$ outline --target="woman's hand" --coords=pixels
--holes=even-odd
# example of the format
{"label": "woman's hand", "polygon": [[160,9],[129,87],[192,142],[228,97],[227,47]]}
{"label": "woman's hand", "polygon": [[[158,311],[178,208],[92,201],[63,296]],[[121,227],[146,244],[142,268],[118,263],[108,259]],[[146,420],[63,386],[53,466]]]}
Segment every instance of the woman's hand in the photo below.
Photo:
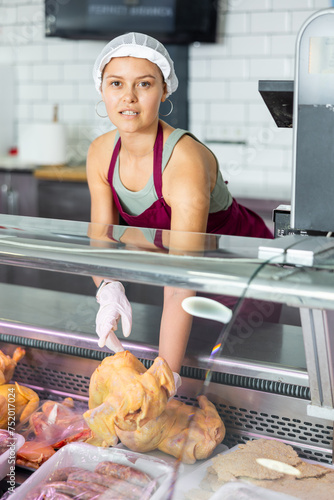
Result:
{"label": "woman's hand", "polygon": [[97,301],[100,305],[96,318],[96,332],[99,337],[98,346],[102,347],[106,345],[111,351],[116,352],[124,350],[123,346],[114,333],[117,329],[119,321],[121,318],[123,335],[126,337],[130,336],[132,324],[132,308],[125,294],[124,286],[120,282],[104,280],[97,293],[96,297]]}

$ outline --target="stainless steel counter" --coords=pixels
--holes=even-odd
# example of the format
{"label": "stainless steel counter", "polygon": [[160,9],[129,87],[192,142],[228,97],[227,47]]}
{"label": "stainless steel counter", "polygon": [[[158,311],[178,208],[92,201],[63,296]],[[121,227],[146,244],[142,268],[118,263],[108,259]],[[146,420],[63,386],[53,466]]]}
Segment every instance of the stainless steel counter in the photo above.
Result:
{"label": "stainless steel counter", "polygon": [[[212,321],[195,320],[181,373],[183,382],[177,397],[193,405],[199,393],[205,393],[216,406],[226,425],[229,445],[259,436],[275,437],[294,445],[303,457],[332,461],[333,425],[331,399],[333,392],[332,361],[334,349],[331,330],[333,324],[334,294],[333,254],[331,250],[315,257],[310,265],[296,265],[258,257],[258,251],[264,240],[225,236],[203,235],[206,246],[202,252],[174,252],[166,245],[162,248],[147,240],[143,230],[144,244],[120,239],[91,240],[88,236],[89,224],[71,221],[0,216],[0,259],[3,266],[58,272],[63,275],[87,277],[94,275],[117,278],[129,284],[160,287],[171,285],[211,294],[215,293],[279,303],[301,312],[301,326],[272,322],[254,306],[248,316],[235,313],[229,327],[224,331],[229,333],[222,352],[212,365],[212,353],[221,330],[221,325]],[[70,395],[87,400],[91,374],[108,352],[98,348],[94,327],[97,305],[94,297],[9,284],[0,286],[0,348],[14,350],[16,344],[24,346],[27,354],[14,372],[18,382],[24,382],[46,397]],[[131,350],[148,368],[157,354],[161,306],[133,302],[133,334],[123,341],[124,347]],[[293,243],[293,248],[304,243],[302,239]],[[107,231],[113,234],[114,228],[108,226]],[[208,378],[207,368],[212,369]]]}
{"label": "stainless steel counter", "polygon": [[333,259],[331,255],[327,261],[320,260],[317,265],[308,267],[285,265],[282,259],[278,262],[276,258],[267,260],[258,258],[259,247],[264,246],[269,240],[232,236],[208,235],[208,240],[213,249],[208,248],[203,252],[168,253],[150,245],[138,247],[112,241],[96,241],[90,246],[88,223],[47,219],[12,217],[1,215],[0,248],[2,263],[9,265],[56,271],[87,276],[105,276],[131,282],[153,285],[182,287],[205,293],[213,293],[227,294],[238,297],[244,294],[257,300],[266,300],[299,307],[334,309],[334,273],[329,272],[333,265]]}
{"label": "stainless steel counter", "polygon": [[[0,335],[7,335],[85,349],[109,353],[108,349],[100,349],[97,345],[97,336],[95,332],[95,318],[98,308],[95,298],[79,295],[5,284],[0,284],[1,303],[0,308]],[[245,331],[245,323],[236,323],[231,332],[221,359],[216,360],[214,370],[221,373],[261,378],[293,384],[308,386],[305,358],[301,327],[264,323],[256,328],[249,326]],[[124,346],[140,358],[153,359],[157,356],[159,331],[162,308],[157,306],[132,303],[133,313],[133,326],[131,336],[126,339],[122,336],[122,328],[120,323],[117,333]],[[205,370],[211,365],[211,352],[221,331],[221,324],[214,321],[195,318],[184,365]]]}

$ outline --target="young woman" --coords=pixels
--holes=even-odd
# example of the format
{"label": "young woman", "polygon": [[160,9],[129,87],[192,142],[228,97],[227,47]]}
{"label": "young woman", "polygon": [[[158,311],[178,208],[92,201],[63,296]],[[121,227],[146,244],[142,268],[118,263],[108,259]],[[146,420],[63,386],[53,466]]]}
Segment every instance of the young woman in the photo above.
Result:
{"label": "young woman", "polygon": [[[159,106],[176,90],[178,82],[174,69],[174,64],[164,46],[155,39],[141,33],[128,33],[109,42],[98,57],[94,67],[94,80],[105,106],[109,118],[116,128],[94,140],[89,149],[87,164],[88,183],[91,195],[91,223],[118,224],[119,214],[131,226],[161,229],[171,229],[174,240],[169,245],[175,250],[200,249],[202,244],[201,233],[210,233],[272,238],[271,234],[260,217],[237,203],[232,197],[221,175],[216,157],[210,150],[187,131],[176,129],[159,119]],[[178,288],[164,287],[164,304],[160,332],[159,353],[168,363],[174,372],[179,372],[185,352],[191,327],[191,318],[181,307],[182,299],[196,293]],[[97,316],[97,332],[100,337],[99,346],[106,345],[113,350],[119,349],[114,331],[121,316],[124,335],[129,335],[131,327],[131,307],[125,296],[123,286],[118,282],[95,278],[97,286],[102,282],[97,294],[100,310]],[[96,234],[96,227],[91,237],[102,238],[103,234]]]}

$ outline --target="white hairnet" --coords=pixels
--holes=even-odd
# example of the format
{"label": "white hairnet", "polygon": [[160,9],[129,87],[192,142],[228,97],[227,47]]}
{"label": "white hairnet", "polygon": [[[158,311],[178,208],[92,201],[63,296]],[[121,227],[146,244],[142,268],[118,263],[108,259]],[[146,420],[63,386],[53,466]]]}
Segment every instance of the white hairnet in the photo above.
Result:
{"label": "white hairnet", "polygon": [[167,97],[177,89],[178,85],[178,81],[174,69],[174,64],[165,47],[157,40],[147,35],[140,33],[131,32],[117,37],[109,42],[102,50],[95,62],[93,70],[93,76],[96,88],[99,93],[101,92],[102,74],[104,68],[113,57],[124,57],[128,56],[147,59],[158,66],[162,73],[167,86]]}

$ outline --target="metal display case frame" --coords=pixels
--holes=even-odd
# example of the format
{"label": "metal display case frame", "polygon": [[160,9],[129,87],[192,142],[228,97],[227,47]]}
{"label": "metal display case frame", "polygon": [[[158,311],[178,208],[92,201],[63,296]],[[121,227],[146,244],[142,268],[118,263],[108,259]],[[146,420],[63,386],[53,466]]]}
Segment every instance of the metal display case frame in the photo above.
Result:
{"label": "metal display case frame", "polygon": [[[76,276],[103,276],[145,286],[172,286],[191,289],[205,294],[226,294],[244,300],[280,304],[283,308],[300,313],[300,323],[284,324],[284,313],[279,323],[268,323],[264,309],[254,307],[244,324],[237,316],[237,306],[220,356],[213,358],[212,353],[216,342],[224,333],[221,325],[209,320],[195,322],[181,373],[183,381],[177,397],[188,404],[196,404],[196,396],[203,391],[216,406],[227,428],[225,443],[230,446],[258,437],[276,438],[294,446],[301,456],[326,463],[333,463],[333,388],[334,256],[330,239],[314,238],[313,244],[300,235],[273,240],[272,249],[266,240],[230,236],[202,235],[207,244],[201,252],[173,252],[172,248],[122,242],[122,237],[92,242],[88,236],[89,223],[0,215],[0,266],[13,266]],[[71,396],[86,404],[90,377],[102,359],[111,353],[98,347],[94,326],[97,305],[94,297],[3,282],[1,286],[0,350],[14,349],[17,344],[25,347],[26,355],[16,368],[15,379],[35,389],[41,398]],[[131,336],[121,342],[148,367],[158,353],[158,335],[161,307],[144,303],[133,303],[134,328]],[[120,227],[113,227],[112,231],[113,237]],[[314,249],[310,259],[309,245]]]}

